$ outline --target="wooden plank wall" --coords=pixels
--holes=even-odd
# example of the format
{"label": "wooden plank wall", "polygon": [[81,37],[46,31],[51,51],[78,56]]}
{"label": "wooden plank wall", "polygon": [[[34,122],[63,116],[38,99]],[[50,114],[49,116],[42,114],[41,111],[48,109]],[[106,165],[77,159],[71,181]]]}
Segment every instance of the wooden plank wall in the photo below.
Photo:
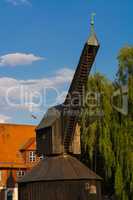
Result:
{"label": "wooden plank wall", "polygon": [[56,181],[42,182],[38,182],[23,184],[19,184],[19,200],[61,200],[101,200],[101,196],[99,188],[100,188],[100,182],[96,183],[96,186],[98,186],[97,193],[98,194],[90,194],[88,190],[86,189],[85,184],[89,182],[88,181],[84,181],[80,180],[82,181]]}

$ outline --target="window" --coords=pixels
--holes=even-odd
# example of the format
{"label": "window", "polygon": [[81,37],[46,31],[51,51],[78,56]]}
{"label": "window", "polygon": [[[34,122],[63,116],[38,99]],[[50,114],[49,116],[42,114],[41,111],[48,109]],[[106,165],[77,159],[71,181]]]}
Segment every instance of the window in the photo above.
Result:
{"label": "window", "polygon": [[17,177],[20,178],[25,175],[25,171],[21,170],[20,170],[15,173],[17,173]]}
{"label": "window", "polygon": [[30,151],[29,154],[29,161],[31,162],[35,162],[36,160],[36,156],[35,151]]}
{"label": "window", "polygon": [[85,190],[90,190],[90,184],[89,183],[85,183]]}
{"label": "window", "polygon": [[44,160],[44,155],[42,155],[38,158],[41,160]]}
{"label": "window", "polygon": [[13,192],[12,191],[8,191],[7,194],[7,200],[13,200]]}

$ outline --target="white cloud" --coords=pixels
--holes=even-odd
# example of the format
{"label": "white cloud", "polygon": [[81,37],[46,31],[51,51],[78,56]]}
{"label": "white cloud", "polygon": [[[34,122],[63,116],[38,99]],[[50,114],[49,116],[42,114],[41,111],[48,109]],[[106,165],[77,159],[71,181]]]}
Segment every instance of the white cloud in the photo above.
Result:
{"label": "white cloud", "polygon": [[8,54],[1,56],[0,57],[0,66],[10,66],[14,67],[12,66],[23,65],[29,65],[36,61],[42,60],[44,58],[37,56],[33,55],[35,54],[18,53],[10,53],[12,54]]}
{"label": "white cloud", "polygon": [[68,83],[69,82],[72,80],[73,74],[74,72],[68,68],[62,68],[64,69],[59,69],[61,70],[57,71],[56,75],[57,75],[55,79],[57,80],[55,80],[57,83],[60,82],[58,83],[63,82],[66,81],[63,79],[66,79]]}
{"label": "white cloud", "polygon": [[66,97],[68,92],[67,91],[63,91],[57,98],[57,100],[59,103],[60,105],[63,101],[64,103],[64,101]]}
{"label": "white cloud", "polygon": [[6,2],[10,3],[14,6],[23,5],[31,5],[31,2],[28,0],[6,0]]}
{"label": "white cloud", "polygon": [[41,79],[36,79],[20,80],[8,77],[4,77],[0,78],[0,102],[1,112],[6,111],[4,112],[9,113],[14,112],[15,108],[17,111],[26,110],[32,112],[32,111],[39,112],[39,110],[42,109],[42,105],[43,106],[43,110],[50,106],[51,105],[43,105],[47,103],[44,101],[46,100],[48,104],[49,100],[50,99],[44,99],[47,98],[44,91],[47,91],[44,89],[48,89],[48,93],[50,88],[52,88],[54,95],[56,91],[57,92],[57,96],[53,98],[53,100],[54,105],[63,101],[66,94],[66,92],[62,91],[62,88],[60,92],[60,89],[58,89],[66,84],[68,85],[72,79],[73,75],[73,70],[67,68],[63,68],[63,69],[57,71],[53,76],[49,77],[45,77]]}
{"label": "white cloud", "polygon": [[0,114],[0,123],[5,123],[9,121],[10,119],[10,117],[5,115]]}

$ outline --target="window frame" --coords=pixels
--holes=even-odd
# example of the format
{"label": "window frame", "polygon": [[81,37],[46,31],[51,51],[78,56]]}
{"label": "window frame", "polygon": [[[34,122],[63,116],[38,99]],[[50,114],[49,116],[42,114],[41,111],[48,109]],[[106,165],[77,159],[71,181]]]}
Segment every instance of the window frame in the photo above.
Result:
{"label": "window frame", "polygon": [[35,151],[29,151],[29,162],[32,163],[36,162],[36,155]]}
{"label": "window frame", "polygon": [[25,175],[25,171],[23,170],[17,170],[16,173],[17,178],[20,178],[24,176]]}

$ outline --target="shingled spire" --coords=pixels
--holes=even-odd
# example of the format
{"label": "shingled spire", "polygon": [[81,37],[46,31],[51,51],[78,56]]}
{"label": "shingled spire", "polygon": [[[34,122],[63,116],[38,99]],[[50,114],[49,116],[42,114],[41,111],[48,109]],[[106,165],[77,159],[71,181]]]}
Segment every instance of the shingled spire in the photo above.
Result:
{"label": "shingled spire", "polygon": [[94,18],[96,14],[94,13],[91,14],[91,19],[90,26],[91,28],[90,35],[87,42],[88,45],[99,46],[99,43],[95,33],[95,29],[94,24],[95,26],[94,19]]}

